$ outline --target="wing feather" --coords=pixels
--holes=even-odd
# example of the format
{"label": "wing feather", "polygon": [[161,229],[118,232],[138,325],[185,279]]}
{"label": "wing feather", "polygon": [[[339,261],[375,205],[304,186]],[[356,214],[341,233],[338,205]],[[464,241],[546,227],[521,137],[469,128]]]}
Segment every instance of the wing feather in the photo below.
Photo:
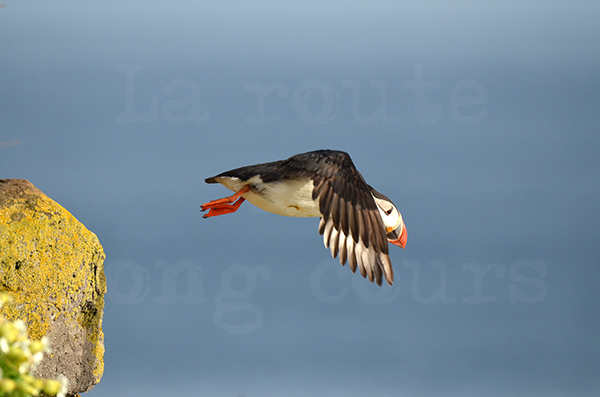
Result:
{"label": "wing feather", "polygon": [[339,242],[339,231],[334,227],[332,227],[331,231],[330,248],[333,258],[336,258],[338,254],[339,248],[338,244]]}
{"label": "wing feather", "polygon": [[313,182],[312,199],[318,200],[321,217],[318,230],[323,236],[325,247],[329,249],[334,258],[338,256],[341,264],[349,263],[350,268],[354,273],[358,267],[364,277],[380,285],[383,278],[391,285],[393,281],[393,274],[389,255],[385,228],[376,203],[371,193],[372,189],[356,169],[348,154],[343,152],[322,150],[293,156],[283,164],[290,173],[310,177]]}
{"label": "wing feather", "polygon": [[350,268],[353,273],[355,273],[357,269],[357,261],[355,251],[355,244],[353,240],[351,235],[348,235],[346,243],[347,243],[348,257],[348,261]]}
{"label": "wing feather", "polygon": [[331,239],[331,232],[333,228],[333,222],[329,221],[327,221],[325,226],[324,235],[323,233],[324,239],[324,243],[326,248],[329,248]]}
{"label": "wing feather", "polygon": [[332,188],[332,192],[330,198],[330,213],[333,220],[334,225],[338,226],[341,230],[340,213],[340,207],[344,206],[345,203],[341,203],[341,201],[339,196]]}
{"label": "wing feather", "polygon": [[346,234],[342,231],[340,232],[339,247],[339,259],[341,266],[342,264],[343,267],[346,262],[348,253],[347,246],[347,239]]}
{"label": "wing feather", "polygon": [[361,241],[359,243],[355,245],[356,250],[355,251],[356,258],[361,275],[365,278],[367,278],[367,269],[363,260],[364,258],[364,254],[365,248]]}
{"label": "wing feather", "polygon": [[322,216],[320,219],[319,228],[319,230],[318,231],[320,235],[323,235],[325,230],[326,222]]}

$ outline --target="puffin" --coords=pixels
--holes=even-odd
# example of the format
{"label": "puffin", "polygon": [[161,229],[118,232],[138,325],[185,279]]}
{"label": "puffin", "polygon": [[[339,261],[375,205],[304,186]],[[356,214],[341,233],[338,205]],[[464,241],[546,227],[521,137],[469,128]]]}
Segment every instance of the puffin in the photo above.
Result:
{"label": "puffin", "polygon": [[388,249],[388,242],[404,249],[407,241],[407,231],[401,213],[390,199],[370,186],[356,168],[347,152],[332,150],[317,150],[295,155],[287,159],[233,169],[205,179],[208,184],[220,183],[235,194],[202,204],[203,219],[235,212],[245,200],[266,211],[283,216],[320,218],[318,233],[323,236],[324,246],[330,250],[333,258],[339,257],[339,262],[343,267],[347,261],[353,273],[359,269],[362,276],[381,286],[383,278],[392,286],[394,276]]}

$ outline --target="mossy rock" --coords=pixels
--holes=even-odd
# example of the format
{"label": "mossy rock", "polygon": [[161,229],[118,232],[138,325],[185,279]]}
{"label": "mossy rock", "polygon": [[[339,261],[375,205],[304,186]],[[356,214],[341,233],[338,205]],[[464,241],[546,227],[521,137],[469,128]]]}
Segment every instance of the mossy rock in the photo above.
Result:
{"label": "mossy rock", "polygon": [[103,264],[105,255],[96,235],[91,232],[63,207],[48,197],[27,180],[11,179],[0,179],[0,290],[7,291],[12,295],[14,302],[1,308],[2,313],[10,322],[20,318],[27,323],[30,338],[39,339],[46,335],[49,339],[51,351],[37,367],[35,375],[46,378],[56,378],[61,373],[69,379],[69,394],[86,392],[99,382],[103,373],[104,336],[101,327],[106,289]]}

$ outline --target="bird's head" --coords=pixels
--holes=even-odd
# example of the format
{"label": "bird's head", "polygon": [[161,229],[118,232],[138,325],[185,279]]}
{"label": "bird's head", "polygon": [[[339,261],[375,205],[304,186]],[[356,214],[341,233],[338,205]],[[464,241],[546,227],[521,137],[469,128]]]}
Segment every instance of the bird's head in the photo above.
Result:
{"label": "bird's head", "polygon": [[402,248],[405,247],[407,240],[407,231],[401,214],[391,200],[384,195],[378,192],[374,189],[372,189],[372,194],[378,208],[387,233],[387,238],[389,242]]}

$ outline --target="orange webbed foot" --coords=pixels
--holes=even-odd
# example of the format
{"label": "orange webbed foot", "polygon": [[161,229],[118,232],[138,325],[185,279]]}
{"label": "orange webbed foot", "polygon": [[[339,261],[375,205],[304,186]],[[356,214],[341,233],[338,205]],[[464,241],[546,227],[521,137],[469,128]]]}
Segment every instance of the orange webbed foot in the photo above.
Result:
{"label": "orange webbed foot", "polygon": [[203,218],[206,218],[226,214],[235,212],[245,200],[242,195],[250,190],[250,187],[247,185],[231,196],[229,196],[221,199],[213,200],[200,206],[202,211],[210,210],[207,214],[203,215]]}
{"label": "orange webbed foot", "polygon": [[[205,208],[203,204],[202,209],[204,212],[207,208],[209,211],[208,213],[203,215],[203,218],[206,218],[235,212],[245,200],[242,196],[237,201],[232,204],[224,203],[220,203],[214,204],[209,207]],[[207,203],[210,204],[212,203]]]}

